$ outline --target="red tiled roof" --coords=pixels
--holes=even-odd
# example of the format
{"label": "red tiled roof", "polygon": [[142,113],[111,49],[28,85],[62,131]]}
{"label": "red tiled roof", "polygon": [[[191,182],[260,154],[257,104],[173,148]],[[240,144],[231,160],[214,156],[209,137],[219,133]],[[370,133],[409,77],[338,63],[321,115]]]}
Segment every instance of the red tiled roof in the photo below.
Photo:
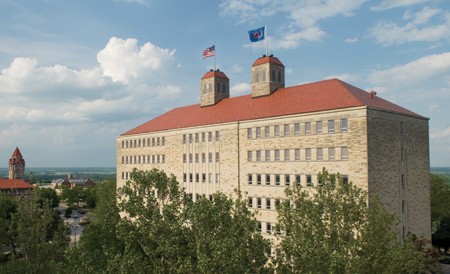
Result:
{"label": "red tiled roof", "polygon": [[16,147],[16,148],[12,155],[12,158],[22,158],[21,152],[20,151],[18,147]]}
{"label": "red tiled roof", "polygon": [[204,107],[197,104],[173,109],[133,129],[126,132],[121,135],[128,135],[174,129],[256,119],[296,114],[364,106],[375,109],[426,119],[426,118],[415,113],[383,99],[377,96],[370,97],[370,93],[337,79],[331,79],[312,83],[279,89],[269,96],[254,98],[249,95],[223,99],[215,105]]}
{"label": "red tiled roof", "polygon": [[21,179],[0,179],[0,189],[30,189],[34,187],[23,180]]}
{"label": "red tiled roof", "polygon": [[229,78],[225,75],[226,74],[222,72],[217,70],[213,70],[211,71],[210,71],[204,74],[204,76],[200,79],[204,79],[209,78],[214,76],[217,77],[228,79]]}
{"label": "red tiled roof", "polygon": [[271,56],[264,56],[262,57],[257,59],[252,65],[252,66],[261,65],[259,64],[270,63],[268,62],[274,63],[280,65],[284,67],[284,66],[278,58]]}

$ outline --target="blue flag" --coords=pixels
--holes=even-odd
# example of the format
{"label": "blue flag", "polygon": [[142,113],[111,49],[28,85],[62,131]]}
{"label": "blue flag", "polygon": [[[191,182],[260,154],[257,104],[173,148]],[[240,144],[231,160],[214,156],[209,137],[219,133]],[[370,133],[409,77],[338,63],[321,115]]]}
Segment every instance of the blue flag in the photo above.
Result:
{"label": "blue flag", "polygon": [[264,26],[257,29],[251,30],[247,33],[249,33],[249,37],[251,42],[257,42],[265,39],[265,26]]}

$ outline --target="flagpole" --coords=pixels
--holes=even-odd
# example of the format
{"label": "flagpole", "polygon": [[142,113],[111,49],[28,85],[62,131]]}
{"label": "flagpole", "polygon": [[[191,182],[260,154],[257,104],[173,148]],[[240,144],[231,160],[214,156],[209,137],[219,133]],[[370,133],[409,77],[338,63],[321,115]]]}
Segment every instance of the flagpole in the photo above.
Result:
{"label": "flagpole", "polygon": [[[214,61],[214,72],[216,69],[216,59],[217,51],[215,48]],[[216,41],[214,41],[214,47],[216,47]]]}
{"label": "flagpole", "polygon": [[266,40],[266,56],[269,56],[268,49],[268,38],[269,40],[267,25],[265,25],[265,33],[266,31],[265,36],[267,37]]}

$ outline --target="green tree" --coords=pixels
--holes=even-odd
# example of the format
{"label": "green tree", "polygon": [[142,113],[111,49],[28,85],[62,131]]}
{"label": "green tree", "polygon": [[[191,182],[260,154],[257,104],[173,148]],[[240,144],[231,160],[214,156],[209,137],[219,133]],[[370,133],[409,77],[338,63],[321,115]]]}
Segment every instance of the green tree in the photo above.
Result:
{"label": "green tree", "polygon": [[188,228],[185,224],[187,220],[184,210],[186,203],[186,197],[179,187],[178,183],[173,175],[169,177],[163,172],[154,169],[150,171],[142,171],[134,170],[131,175],[132,180],[126,182],[125,186],[118,190],[119,200],[119,210],[124,214],[118,225],[118,237],[126,243],[120,267],[120,272],[145,273],[192,273],[192,248],[190,241]]}
{"label": "green tree", "polygon": [[430,189],[431,211],[432,228],[433,236],[432,234],[433,245],[441,248],[448,249],[450,246],[450,184],[446,177],[434,174],[430,174],[430,182],[431,186]]}
{"label": "green tree", "polygon": [[38,192],[37,193],[37,195],[42,203],[46,202],[47,203],[51,206],[49,207],[55,208],[59,206],[60,199],[55,190],[51,188],[37,188],[32,191]]}
{"label": "green tree", "polygon": [[88,187],[84,189],[84,198],[86,205],[87,208],[92,209],[96,207],[97,197],[97,185],[89,187]]}
{"label": "green tree", "polygon": [[2,258],[5,250],[3,250],[4,246],[6,250],[11,250],[9,249],[15,250],[15,244],[13,240],[14,236],[10,229],[12,222],[12,216],[17,210],[17,205],[15,199],[0,192],[0,248],[1,254],[0,258]]}
{"label": "green tree", "polygon": [[195,260],[197,267],[196,273],[263,273],[272,271],[267,264],[270,258],[270,242],[264,239],[258,231],[256,222],[253,215],[248,209],[246,202],[239,199],[235,200],[221,193],[213,194],[213,200],[202,198],[198,201],[189,205],[189,218],[194,242]]}
{"label": "green tree", "polygon": [[120,219],[119,211],[117,207],[116,186],[115,180],[112,179],[96,185],[98,197],[97,204],[94,210],[89,213],[91,223],[85,228],[77,246],[71,249],[69,253],[69,258],[70,262],[67,267],[69,273],[115,273],[119,272],[120,259],[122,256],[124,248],[124,244],[122,240],[118,238],[117,231],[117,226]]}
{"label": "green tree", "polygon": [[50,207],[48,203],[42,204],[36,192],[32,192],[30,196],[25,198],[19,198],[17,201],[17,211],[12,215],[9,233],[14,235],[13,241],[18,248],[11,258],[11,260],[0,268],[0,272],[5,273],[42,273],[46,272],[55,273],[60,273],[66,261],[65,256],[65,251],[68,245],[68,229],[59,218],[55,226],[55,210]]}
{"label": "green tree", "polygon": [[79,203],[83,200],[85,199],[85,194],[83,188],[75,186],[76,187],[70,188],[66,186],[65,185],[62,189],[61,194],[61,199],[65,201],[68,204],[66,205],[72,207],[76,202],[76,207],[79,208]]}
{"label": "green tree", "polygon": [[416,249],[410,240],[397,241],[396,234],[391,230],[396,218],[387,213],[378,200],[371,200],[368,208],[367,193],[351,183],[344,182],[340,174],[329,174],[325,169],[318,175],[321,185],[314,189],[303,189],[298,185],[286,189],[287,200],[282,203],[278,209],[280,227],[286,234],[281,240],[277,261],[279,273],[412,273],[423,272],[431,268],[426,263],[424,254]]}

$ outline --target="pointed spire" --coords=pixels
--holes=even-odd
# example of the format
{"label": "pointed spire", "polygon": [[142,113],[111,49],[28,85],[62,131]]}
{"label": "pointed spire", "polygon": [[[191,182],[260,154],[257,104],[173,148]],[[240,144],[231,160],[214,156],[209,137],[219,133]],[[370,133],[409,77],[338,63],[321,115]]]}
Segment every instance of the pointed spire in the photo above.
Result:
{"label": "pointed spire", "polygon": [[11,157],[12,158],[23,158],[23,157],[18,147],[17,146]]}

